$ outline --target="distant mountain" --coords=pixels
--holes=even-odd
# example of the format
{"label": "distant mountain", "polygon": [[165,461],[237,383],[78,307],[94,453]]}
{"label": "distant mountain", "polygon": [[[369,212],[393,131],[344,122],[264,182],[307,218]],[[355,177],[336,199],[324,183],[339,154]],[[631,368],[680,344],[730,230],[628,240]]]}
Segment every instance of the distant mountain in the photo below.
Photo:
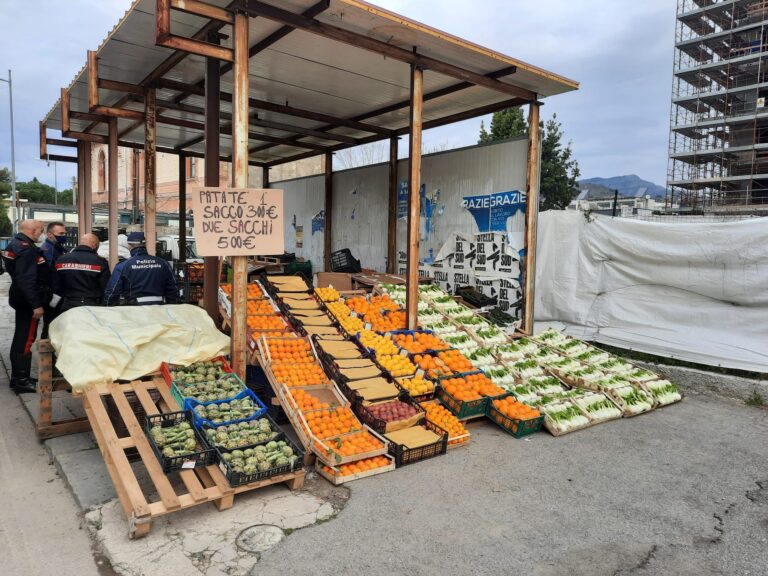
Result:
{"label": "distant mountain", "polygon": [[602,178],[598,177],[582,180],[578,182],[580,190],[589,192],[590,197],[602,197],[606,195],[612,196],[614,190],[618,190],[620,196],[625,197],[644,197],[649,194],[652,198],[663,198],[667,195],[665,187],[656,184],[642,179],[636,175],[627,175],[607,178]]}

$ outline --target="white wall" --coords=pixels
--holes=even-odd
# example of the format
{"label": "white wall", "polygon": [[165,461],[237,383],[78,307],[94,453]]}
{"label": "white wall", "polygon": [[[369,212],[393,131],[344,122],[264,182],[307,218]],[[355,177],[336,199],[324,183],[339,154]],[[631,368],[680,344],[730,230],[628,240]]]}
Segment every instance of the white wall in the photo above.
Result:
{"label": "white wall", "polygon": [[[425,185],[427,198],[437,199],[429,236],[422,218],[421,257],[427,257],[431,248],[435,256],[443,243],[456,233],[473,234],[479,232],[470,212],[461,207],[461,200],[465,196],[503,192],[515,189],[524,190],[526,185],[527,139],[519,139],[500,143],[426,155],[422,163],[422,181]],[[381,164],[334,173],[333,250],[349,248],[364,267],[384,271],[386,267],[388,200],[388,165]],[[323,233],[311,234],[311,218],[324,208],[324,176],[306,178],[272,183],[272,187],[285,189],[286,235],[286,250],[312,260],[314,271],[323,269]],[[508,221],[507,229],[521,238],[524,227],[524,215],[519,213]],[[406,221],[401,219],[398,223],[397,249],[404,252],[406,243]],[[304,248],[295,249],[294,214],[298,225],[304,226]],[[402,159],[398,165],[398,181],[407,180],[408,162]]]}

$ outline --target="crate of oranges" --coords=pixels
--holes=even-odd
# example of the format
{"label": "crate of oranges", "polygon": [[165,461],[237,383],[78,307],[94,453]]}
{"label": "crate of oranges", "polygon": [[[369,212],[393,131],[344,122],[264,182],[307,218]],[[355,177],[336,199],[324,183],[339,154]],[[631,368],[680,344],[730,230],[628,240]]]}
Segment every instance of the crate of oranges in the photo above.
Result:
{"label": "crate of oranges", "polygon": [[347,404],[347,402],[333,385],[315,385],[317,386],[297,387],[289,388],[286,390],[281,389],[279,394],[281,398],[291,409],[303,412],[308,412],[314,410],[321,410],[334,409]]}
{"label": "crate of oranges", "polygon": [[309,341],[303,338],[275,337],[262,337],[258,343],[262,359],[266,364],[286,362],[303,364],[308,363],[316,363],[317,361]]}
{"label": "crate of oranges", "polygon": [[395,331],[389,333],[396,345],[412,354],[436,353],[449,350],[450,346],[430,331],[409,331]]}
{"label": "crate of oranges", "polygon": [[420,405],[426,412],[427,420],[438,425],[448,433],[448,449],[464,446],[470,442],[471,434],[463,424],[457,419],[455,415],[444,407],[436,399],[431,401],[421,402]]}
{"label": "crate of oranges", "polygon": [[302,419],[305,421],[312,435],[321,440],[334,437],[356,431],[362,430],[362,425],[349,407],[350,406],[341,406],[336,408],[310,411],[301,414]]}
{"label": "crate of oranges", "polygon": [[488,399],[507,395],[505,390],[497,386],[486,376],[479,372],[457,376],[440,379],[436,397],[450,410],[454,413],[459,420],[463,420],[486,415]]}
{"label": "crate of oranges", "polygon": [[436,380],[443,377],[465,372],[473,371],[472,369],[468,370],[461,370],[457,371],[451,368],[435,354],[428,354],[414,354],[411,359],[419,369],[423,370],[428,378]]}
{"label": "crate of oranges", "polygon": [[389,448],[389,444],[385,439],[365,426],[362,431],[354,432],[323,440],[319,440],[313,443],[313,448],[317,448],[316,453],[320,459],[332,466],[337,466],[364,459],[386,454]]}
{"label": "crate of oranges", "polygon": [[[279,333],[291,330],[288,325],[281,315],[273,313],[271,314],[247,315],[246,322],[249,332],[264,333]],[[272,337],[274,334],[270,334]]]}
{"label": "crate of oranges", "polygon": [[516,438],[523,437],[541,430],[544,422],[544,416],[537,410],[515,400],[513,396],[509,395],[499,399],[494,400],[488,404],[488,417],[506,432]]}
{"label": "crate of oranges", "polygon": [[347,482],[391,471],[395,469],[394,458],[384,453],[383,455],[362,459],[335,467],[325,465],[318,459],[316,462],[316,471],[334,485],[340,485]]}

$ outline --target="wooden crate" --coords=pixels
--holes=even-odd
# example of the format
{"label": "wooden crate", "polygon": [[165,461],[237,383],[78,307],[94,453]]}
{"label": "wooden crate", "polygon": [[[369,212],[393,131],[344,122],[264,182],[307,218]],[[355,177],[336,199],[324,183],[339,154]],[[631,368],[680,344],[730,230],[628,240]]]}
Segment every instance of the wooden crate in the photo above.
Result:
{"label": "wooden crate", "polygon": [[53,420],[53,413],[54,391],[66,390],[71,392],[71,386],[63,377],[53,378],[54,350],[49,340],[45,339],[38,341],[38,383],[37,392],[39,396],[39,411],[36,426],[36,432],[39,439],[47,439],[69,434],[85,432],[91,429],[88,419],[84,416],[60,420]]}
{"label": "wooden crate", "polygon": [[[156,374],[152,379],[121,384],[115,383],[94,387],[84,393],[84,407],[129,524],[129,537],[138,538],[148,534],[153,518],[209,502],[213,502],[219,510],[231,508],[236,494],[279,483],[287,483],[291,490],[300,489],[303,485],[305,473],[303,469],[232,488],[217,465],[185,470],[178,472],[183,487],[174,488],[168,476],[164,473],[125,396],[126,391],[135,393],[147,414],[174,411],[179,409],[162,377]],[[139,452],[141,465],[145,466],[159,499],[153,498],[141,487],[124,451],[134,448]],[[104,400],[107,396],[111,397],[117,407],[130,435],[119,439],[105,408]],[[161,399],[156,403],[150,398],[149,390],[158,390]]]}

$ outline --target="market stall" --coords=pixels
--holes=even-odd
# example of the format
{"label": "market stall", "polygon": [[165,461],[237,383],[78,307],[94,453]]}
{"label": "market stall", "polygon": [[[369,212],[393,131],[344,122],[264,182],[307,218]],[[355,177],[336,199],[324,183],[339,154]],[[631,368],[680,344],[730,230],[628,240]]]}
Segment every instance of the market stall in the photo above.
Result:
{"label": "market stall", "polygon": [[[63,374],[83,397],[88,417],[135,537],[146,534],[153,517],[210,501],[221,509],[232,506],[235,494],[278,482],[300,488],[308,463],[335,485],[381,474],[462,448],[471,441],[470,421],[487,419],[516,438],[546,429],[555,435],[646,412],[681,399],[674,385],[581,342],[554,332],[531,334],[539,169],[539,99],[578,88],[574,82],[356,0],[257,2],[137,0],[41,123],[41,155],[47,155],[48,129],[58,128],[77,145],[79,164],[87,170],[90,142],[109,143],[109,216],[116,214],[115,153],[118,145],[146,150],[144,214],[148,246],[154,246],[155,154],[158,150],[206,158],[206,187],[192,196],[198,251],[206,258],[202,269],[186,267],[187,289],[201,290],[206,313],[231,334],[229,347],[220,345],[221,334],[168,345],[160,356],[154,340],[169,332],[161,323],[178,322],[172,306],[154,307],[146,327],[131,327],[139,312],[112,332],[131,336],[117,343],[102,335],[103,320],[84,333],[81,347],[101,352],[83,364],[60,343],[57,352]],[[511,205],[523,224],[518,231],[520,318],[494,313],[480,293],[447,291],[447,285],[420,280],[421,131],[520,105],[529,105],[530,132],[524,142],[522,189],[468,201],[468,210]],[[390,141],[387,198],[387,272],[401,277],[357,275],[355,281],[372,292],[344,293],[331,286],[315,287],[302,276],[272,274],[275,262],[263,258],[284,253],[284,193],[267,185],[269,167],[319,154],[325,155],[323,261],[331,269],[334,202],[333,151],[379,140]],[[495,252],[500,266],[514,250],[503,233],[487,229],[473,243],[458,234],[451,242],[456,254]],[[397,137],[409,136],[408,178],[403,189],[404,259],[395,253],[400,190],[397,181]],[[128,458],[137,458],[147,470],[160,500],[154,500],[138,482]],[[232,162],[231,187],[221,187],[220,159]],[[262,167],[262,188],[255,190],[249,166]],[[227,259],[232,279],[222,283],[220,261]],[[506,209],[484,220],[506,223]],[[78,208],[86,214],[89,178]],[[266,265],[249,269],[248,256]],[[116,235],[116,220],[110,216],[110,236]],[[52,324],[53,343],[64,342]],[[365,219],[382,219],[372,209]],[[249,280],[249,272],[262,272],[257,280]]]}

